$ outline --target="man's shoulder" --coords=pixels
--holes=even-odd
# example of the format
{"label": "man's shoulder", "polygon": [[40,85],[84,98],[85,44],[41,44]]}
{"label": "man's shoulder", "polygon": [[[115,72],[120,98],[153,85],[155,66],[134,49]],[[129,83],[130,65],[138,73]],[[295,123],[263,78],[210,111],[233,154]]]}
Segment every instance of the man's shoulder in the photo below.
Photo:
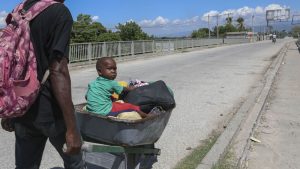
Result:
{"label": "man's shoulder", "polygon": [[58,16],[62,17],[66,17],[72,19],[72,16],[70,11],[64,4],[60,3],[55,3],[57,4],[54,4],[49,7],[48,7],[47,11],[52,14]]}

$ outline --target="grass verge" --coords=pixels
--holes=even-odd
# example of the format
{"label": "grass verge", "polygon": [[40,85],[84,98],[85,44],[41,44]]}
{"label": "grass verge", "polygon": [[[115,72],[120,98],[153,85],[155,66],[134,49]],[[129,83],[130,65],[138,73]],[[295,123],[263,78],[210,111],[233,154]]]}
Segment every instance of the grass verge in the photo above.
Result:
{"label": "grass verge", "polygon": [[205,156],[216,142],[221,133],[219,132],[214,131],[209,138],[205,140],[197,147],[187,156],[180,161],[178,163],[175,167],[174,169],[193,169],[197,168],[197,167]]}
{"label": "grass verge", "polygon": [[227,151],[223,158],[222,158],[211,168],[214,169],[234,169],[235,167],[233,160],[235,160],[235,158],[233,152],[229,151]]}

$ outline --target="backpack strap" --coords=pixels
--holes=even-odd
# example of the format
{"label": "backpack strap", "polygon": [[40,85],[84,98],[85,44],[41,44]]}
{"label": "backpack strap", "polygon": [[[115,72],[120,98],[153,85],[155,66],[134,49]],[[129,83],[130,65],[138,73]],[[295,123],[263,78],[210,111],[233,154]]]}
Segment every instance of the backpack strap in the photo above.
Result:
{"label": "backpack strap", "polygon": [[[24,19],[28,20],[26,21],[31,21],[33,19],[44,10],[50,6],[54,4],[59,3],[59,2],[52,0],[41,0],[37,2],[34,5],[28,9],[27,11],[23,10],[23,5],[22,7],[21,14],[23,14]],[[23,4],[24,6],[24,3]]]}
{"label": "backpack strap", "polygon": [[27,0],[24,0],[21,4],[17,5],[15,9],[7,16],[6,21],[7,25],[11,23],[12,19],[17,22],[19,22],[24,19],[25,20],[29,22],[30,21],[33,19],[44,10],[53,4],[57,3],[61,3],[53,0],[41,0],[37,2],[31,7],[26,11],[24,9],[24,5]]}

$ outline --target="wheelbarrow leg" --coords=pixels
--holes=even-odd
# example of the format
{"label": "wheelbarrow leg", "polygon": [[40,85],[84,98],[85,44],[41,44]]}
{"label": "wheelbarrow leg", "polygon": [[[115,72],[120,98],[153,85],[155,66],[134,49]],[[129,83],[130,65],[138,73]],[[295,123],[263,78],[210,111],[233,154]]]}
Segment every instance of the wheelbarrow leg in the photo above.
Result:
{"label": "wheelbarrow leg", "polygon": [[124,162],[125,166],[125,169],[135,169],[136,165],[136,154],[128,153],[124,153],[125,159],[125,164]]}

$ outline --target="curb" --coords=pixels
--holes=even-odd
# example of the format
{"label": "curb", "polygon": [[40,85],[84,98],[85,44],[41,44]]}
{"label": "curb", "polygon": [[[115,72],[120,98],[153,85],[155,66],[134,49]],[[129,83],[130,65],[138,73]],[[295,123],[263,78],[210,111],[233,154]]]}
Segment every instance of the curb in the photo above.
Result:
{"label": "curb", "polygon": [[259,83],[239,109],[231,120],[226,128],[209,152],[206,155],[196,169],[211,169],[214,165],[218,163],[219,159],[223,157],[230,147],[230,146],[234,146],[235,150],[235,154],[238,160],[236,163],[237,168],[243,165],[245,158],[244,153],[249,143],[249,138],[255,125],[257,120],[264,105],[277,72],[286,53],[288,46],[289,45],[285,45],[278,53],[273,56],[277,58],[275,58],[267,70],[262,81],[259,82]]}
{"label": "curb", "polygon": [[281,51],[278,56],[276,60],[276,63],[273,63],[268,71],[265,76],[266,80],[265,86],[262,91],[260,95],[257,99],[257,102],[253,108],[249,113],[242,126],[242,130],[240,130],[236,138],[234,139],[233,144],[233,150],[238,160],[237,163],[237,168],[243,168],[246,166],[247,152],[249,149],[251,142],[250,137],[253,136],[254,130],[261,116],[261,113],[264,107],[269,94],[276,76],[289,48],[289,42]]}

